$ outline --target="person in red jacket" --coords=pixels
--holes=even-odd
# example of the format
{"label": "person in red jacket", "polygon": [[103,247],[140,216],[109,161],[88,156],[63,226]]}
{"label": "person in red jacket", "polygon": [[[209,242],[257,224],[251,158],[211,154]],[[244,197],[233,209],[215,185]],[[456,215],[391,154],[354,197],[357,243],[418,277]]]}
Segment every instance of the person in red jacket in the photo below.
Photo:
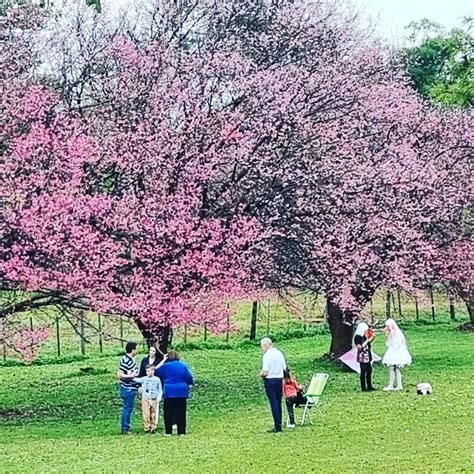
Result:
{"label": "person in red jacket", "polygon": [[306,404],[307,399],[303,396],[302,391],[304,387],[298,383],[291,373],[288,367],[284,370],[283,387],[283,391],[286,403],[287,410],[289,418],[289,422],[286,427],[291,429],[295,428],[294,409],[294,405],[302,405]]}

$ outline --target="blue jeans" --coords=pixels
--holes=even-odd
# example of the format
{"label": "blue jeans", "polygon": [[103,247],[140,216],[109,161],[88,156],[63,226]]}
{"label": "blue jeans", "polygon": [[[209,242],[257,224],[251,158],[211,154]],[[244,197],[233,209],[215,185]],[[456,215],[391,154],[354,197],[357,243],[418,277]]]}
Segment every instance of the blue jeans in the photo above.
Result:
{"label": "blue jeans", "polygon": [[269,401],[274,422],[274,427],[276,431],[281,431],[282,427],[282,404],[283,386],[282,388],[283,378],[274,378],[272,379],[264,379],[264,383],[265,391]]}
{"label": "blue jeans", "polygon": [[125,387],[120,386],[120,395],[123,401],[123,407],[121,419],[121,428],[122,432],[131,431],[131,417],[133,412],[134,406],[134,402],[137,392],[136,390],[132,390],[124,388]]}

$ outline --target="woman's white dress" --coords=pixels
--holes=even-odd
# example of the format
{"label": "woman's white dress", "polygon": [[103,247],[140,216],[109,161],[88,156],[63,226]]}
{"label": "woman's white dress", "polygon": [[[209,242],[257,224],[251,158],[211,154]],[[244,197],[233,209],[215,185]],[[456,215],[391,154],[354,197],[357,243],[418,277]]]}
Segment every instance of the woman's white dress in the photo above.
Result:
{"label": "woman's white dress", "polygon": [[383,365],[392,366],[402,367],[408,365],[412,363],[412,357],[409,352],[406,345],[406,341],[404,336],[401,330],[397,330],[394,335],[389,337],[386,342],[387,350],[382,360]]}

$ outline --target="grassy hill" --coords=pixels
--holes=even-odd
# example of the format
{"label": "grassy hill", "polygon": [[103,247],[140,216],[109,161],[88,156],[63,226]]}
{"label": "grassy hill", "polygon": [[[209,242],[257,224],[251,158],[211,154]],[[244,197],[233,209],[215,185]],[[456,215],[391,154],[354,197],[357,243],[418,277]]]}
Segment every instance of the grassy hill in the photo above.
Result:
{"label": "grassy hill", "polygon": [[[307,383],[313,371],[324,371],[330,374],[324,406],[325,421],[313,414],[313,424],[275,435],[264,432],[271,426],[270,412],[258,377],[261,355],[258,345],[243,345],[237,349],[195,349],[183,352],[182,357],[191,367],[198,381],[188,411],[189,434],[184,438],[162,436],[162,419],[159,435],[143,435],[139,409],[135,411],[133,423],[135,435],[123,438],[119,433],[120,400],[114,377],[119,357],[109,355],[70,363],[24,366],[0,367],[0,472],[151,472],[346,472],[455,471],[474,472],[473,387],[474,335],[459,332],[449,324],[419,326],[411,324],[406,327],[406,335],[414,360],[414,365],[405,370],[405,391],[401,393],[360,393],[357,375],[320,359],[328,347],[328,336],[324,334],[283,341],[279,344],[300,381]],[[432,383],[435,393],[426,397],[416,395],[414,386],[422,380]],[[387,371],[379,365],[374,372],[375,384],[381,389],[386,383]],[[374,349],[383,355],[383,341],[379,336]]]}

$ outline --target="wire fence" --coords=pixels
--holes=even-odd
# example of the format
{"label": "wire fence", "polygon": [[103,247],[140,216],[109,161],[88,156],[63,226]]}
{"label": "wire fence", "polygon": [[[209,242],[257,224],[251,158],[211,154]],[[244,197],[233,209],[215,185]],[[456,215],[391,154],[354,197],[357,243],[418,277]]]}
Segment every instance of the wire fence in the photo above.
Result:
{"label": "wire fence", "polygon": [[[222,332],[214,335],[206,325],[187,325],[173,328],[173,344],[185,344],[218,341],[230,344],[237,341],[285,332],[309,332],[316,326],[323,326],[327,324],[327,311],[325,298],[317,295],[299,294],[276,299],[254,302],[242,303],[235,306],[235,315],[230,319]],[[72,313],[57,310],[46,314],[32,314],[16,316],[25,324],[25,318],[31,329],[47,326],[50,334],[48,341],[41,347],[39,355],[46,357],[87,356],[121,352],[126,342],[132,340],[142,344],[142,350],[146,350],[146,343],[133,321],[125,317],[115,316],[105,316],[94,313]],[[364,310],[364,317],[373,322],[382,322],[388,315],[402,321],[437,322],[464,321],[468,316],[466,308],[463,302],[441,287],[429,289],[416,299],[401,291],[380,290]],[[0,356],[5,361],[10,358],[20,358],[4,343],[0,350]]]}

